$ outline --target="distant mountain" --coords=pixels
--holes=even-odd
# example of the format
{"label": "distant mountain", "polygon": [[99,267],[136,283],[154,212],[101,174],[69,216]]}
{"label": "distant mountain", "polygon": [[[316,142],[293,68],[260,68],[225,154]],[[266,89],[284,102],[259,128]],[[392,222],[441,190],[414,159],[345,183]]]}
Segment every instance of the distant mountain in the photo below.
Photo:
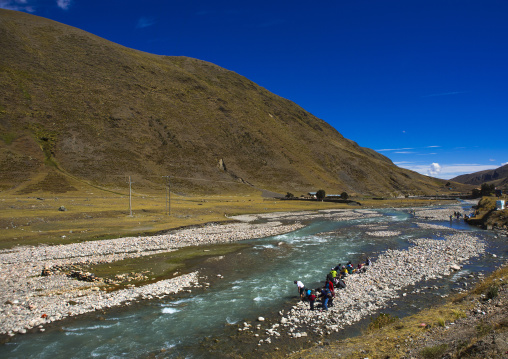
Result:
{"label": "distant mountain", "polygon": [[508,164],[496,169],[481,171],[470,174],[461,175],[456,177],[450,180],[460,183],[474,185],[480,185],[486,183],[493,184],[497,186],[502,187],[508,186]]}
{"label": "distant mountain", "polygon": [[29,193],[38,189],[67,191],[73,188],[64,182],[68,176],[102,186],[125,186],[123,175],[132,175],[137,187],[161,187],[165,182],[164,176],[172,176],[172,189],[185,193],[221,193],[256,188],[285,193],[289,191],[306,192],[323,188],[329,193],[357,193],[383,195],[416,194],[432,194],[444,187],[445,181],[428,177],[396,166],[385,156],[345,138],[332,127],[292,102],[275,95],[242,76],[207,62],[184,57],[158,56],[126,48],[75,28],[29,14],[0,9],[0,189]]}

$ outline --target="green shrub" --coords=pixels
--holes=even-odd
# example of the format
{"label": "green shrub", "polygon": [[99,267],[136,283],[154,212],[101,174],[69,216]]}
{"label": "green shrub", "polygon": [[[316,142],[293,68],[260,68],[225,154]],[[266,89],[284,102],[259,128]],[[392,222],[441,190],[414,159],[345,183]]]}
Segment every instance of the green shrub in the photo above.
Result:
{"label": "green shrub", "polygon": [[380,313],[376,318],[372,319],[371,320],[367,329],[369,333],[370,332],[377,330],[392,323],[396,322],[399,318],[395,316],[389,315],[391,314]]}
{"label": "green shrub", "polygon": [[476,326],[476,333],[478,338],[480,338],[486,335],[492,331],[493,329],[492,325],[484,322],[482,322]]}
{"label": "green shrub", "polygon": [[498,295],[498,287],[496,286],[492,286],[487,290],[486,295],[487,299],[493,299],[497,297]]}
{"label": "green shrub", "polygon": [[442,344],[422,349],[420,353],[423,358],[430,359],[439,358],[445,353],[448,348],[448,344]]}
{"label": "green shrub", "polygon": [[456,319],[465,318],[467,316],[466,313],[461,310],[453,309],[452,312],[455,318]]}

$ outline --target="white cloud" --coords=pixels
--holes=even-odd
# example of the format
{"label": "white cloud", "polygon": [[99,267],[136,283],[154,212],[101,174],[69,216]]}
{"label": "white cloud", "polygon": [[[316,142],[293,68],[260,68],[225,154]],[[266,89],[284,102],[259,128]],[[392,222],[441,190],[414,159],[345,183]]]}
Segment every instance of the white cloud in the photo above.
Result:
{"label": "white cloud", "polygon": [[141,17],[138,21],[136,28],[145,28],[153,25],[157,22],[154,19],[145,17]]}
{"label": "white cloud", "polygon": [[439,167],[439,171],[434,171],[433,170],[434,174],[430,173],[433,168],[433,164],[415,164],[395,163],[399,166],[419,173],[424,175],[428,175],[439,178],[444,179],[450,179],[460,175],[473,173],[475,172],[494,169],[493,165],[469,164],[437,164]]}
{"label": "white cloud", "polygon": [[71,0],[57,0],[57,6],[64,10],[68,10],[71,4]]}
{"label": "white cloud", "polygon": [[507,165],[508,163],[508,162],[503,162],[505,163],[501,163],[501,166]]}
{"label": "white cloud", "polygon": [[11,10],[21,11],[32,12],[30,13],[35,12],[35,8],[31,5],[29,5],[27,0],[0,0],[0,8]]}
{"label": "white cloud", "polygon": [[[430,145],[432,146],[428,146],[416,148],[392,148],[378,149],[375,151],[379,152],[398,151],[414,150],[419,149],[439,148],[442,146],[434,145]],[[414,153],[412,152],[396,152],[399,153]]]}
{"label": "white cloud", "polygon": [[438,175],[441,171],[441,166],[437,163],[432,163],[429,168],[428,173],[429,175],[434,177]]}
{"label": "white cloud", "polygon": [[414,148],[400,148],[396,149],[383,149],[375,150],[378,152],[393,151],[410,150],[414,150]]}
{"label": "white cloud", "polygon": [[[11,10],[30,12],[31,13],[35,12],[37,7],[47,6],[47,4],[38,4],[38,1],[34,0],[0,0],[0,8]],[[60,8],[64,10],[68,10],[73,0],[56,0],[56,5]]]}

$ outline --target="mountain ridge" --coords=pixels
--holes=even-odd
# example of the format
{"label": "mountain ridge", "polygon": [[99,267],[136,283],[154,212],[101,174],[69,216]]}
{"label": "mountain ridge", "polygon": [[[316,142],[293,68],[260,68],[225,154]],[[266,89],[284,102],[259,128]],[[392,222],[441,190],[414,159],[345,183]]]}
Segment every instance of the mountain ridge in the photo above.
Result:
{"label": "mountain ridge", "polygon": [[474,173],[461,175],[453,178],[450,180],[452,181],[465,184],[474,185],[480,185],[486,183],[493,184],[497,186],[508,187],[508,164],[507,164],[494,169],[479,171]]}
{"label": "mountain ridge", "polygon": [[[339,193],[343,191],[377,195],[432,194],[441,189],[445,181],[432,178],[395,166],[387,157],[343,137],[336,129],[292,102],[272,93],[240,75],[207,62],[190,58],[154,55],[127,48],[78,29],[36,16],[0,8],[0,46],[3,50],[0,62],[0,129],[3,134],[0,143],[1,162],[0,189],[21,188],[39,172],[58,170],[91,183],[117,187],[119,176],[132,175],[140,186],[158,186],[164,183],[164,176],[173,176],[175,185],[185,192],[205,192],[240,191],[247,186],[281,192],[290,191],[306,192],[320,188]],[[226,164],[228,171],[219,168],[220,161]]]}

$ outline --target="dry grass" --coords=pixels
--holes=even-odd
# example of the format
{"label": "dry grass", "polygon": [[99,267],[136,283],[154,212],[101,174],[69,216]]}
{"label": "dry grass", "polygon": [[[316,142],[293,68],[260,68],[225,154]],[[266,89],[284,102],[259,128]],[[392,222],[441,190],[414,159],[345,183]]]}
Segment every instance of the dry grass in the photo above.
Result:
{"label": "dry grass", "polygon": [[[57,244],[140,234],[152,234],[164,230],[186,226],[229,220],[226,216],[238,214],[286,211],[299,211],[349,207],[344,204],[336,204],[324,202],[284,201],[263,198],[260,192],[252,192],[241,195],[205,196],[184,196],[171,193],[171,215],[166,214],[166,198],[164,190],[139,192],[134,192],[132,196],[132,218],[129,214],[129,194],[123,189],[114,192],[86,186],[76,181],[71,183],[77,190],[60,194],[37,192],[24,195],[2,192],[0,198],[0,248],[7,248],[17,245]],[[66,211],[58,211],[61,206],[65,207]]]}
{"label": "dry grass", "polygon": [[[91,186],[70,176],[53,177],[52,178],[53,188],[52,192],[43,191],[35,187],[26,193],[19,191],[0,192],[0,248],[9,248],[16,245],[59,244],[141,234],[152,234],[157,232],[180,227],[207,223],[228,221],[228,216],[239,214],[251,214],[273,212],[301,211],[340,208],[412,207],[431,204],[430,200],[418,200],[396,199],[382,201],[358,198],[362,207],[352,207],[346,204],[315,201],[289,201],[263,198],[260,191],[250,189],[242,193],[218,195],[188,196],[171,193],[171,214],[167,215],[165,189],[146,189],[141,192],[133,189],[132,198],[132,217],[129,211],[129,193],[127,188],[109,189]],[[54,193],[57,187],[73,189],[62,193]],[[49,175],[41,175],[39,179],[43,181]],[[61,206],[65,207],[66,211],[58,211]],[[28,184],[25,188],[32,186]]]}

